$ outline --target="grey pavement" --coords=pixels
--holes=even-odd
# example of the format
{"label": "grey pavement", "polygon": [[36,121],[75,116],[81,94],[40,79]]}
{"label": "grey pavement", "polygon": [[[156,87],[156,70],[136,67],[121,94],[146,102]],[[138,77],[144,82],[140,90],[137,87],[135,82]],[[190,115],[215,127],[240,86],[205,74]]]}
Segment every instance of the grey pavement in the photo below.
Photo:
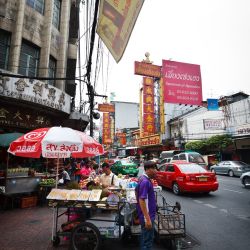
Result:
{"label": "grey pavement", "polygon": [[[52,208],[45,206],[41,207],[37,206],[38,207],[19,209],[21,208],[16,208],[9,210],[0,210],[0,250],[40,250],[65,249],[69,249],[69,240],[66,240],[61,237],[60,245],[56,248],[53,247],[51,243],[53,212]],[[103,250],[108,249],[129,249],[131,250],[140,248],[137,242],[133,242],[122,244],[121,240],[106,240],[102,247]],[[154,245],[153,250],[167,249],[162,246]],[[66,218],[63,214],[62,220],[66,221]]]}
{"label": "grey pavement", "polygon": [[[52,221],[53,212],[52,209],[45,206],[46,207],[38,207],[19,209],[14,209],[3,211],[2,209],[0,212],[0,250],[28,250],[36,250],[53,249],[51,243]],[[67,249],[68,242],[63,242],[59,249],[63,247]]]}

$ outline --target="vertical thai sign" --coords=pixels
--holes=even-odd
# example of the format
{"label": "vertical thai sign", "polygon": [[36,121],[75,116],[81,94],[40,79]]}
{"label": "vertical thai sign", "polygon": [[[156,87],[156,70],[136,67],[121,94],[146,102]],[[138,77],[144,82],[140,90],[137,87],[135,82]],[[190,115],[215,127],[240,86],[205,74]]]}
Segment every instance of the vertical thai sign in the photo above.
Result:
{"label": "vertical thai sign", "polygon": [[143,116],[143,124],[144,136],[148,135],[153,134],[155,133],[154,114],[154,83],[153,78],[147,77],[143,77],[143,101],[144,105]]}
{"label": "vertical thai sign", "polygon": [[142,6],[145,0],[132,0],[134,1],[128,0],[124,1],[116,0],[101,0],[100,7],[98,24],[97,28],[97,32],[100,37],[105,44],[116,61],[119,62],[124,52],[131,34],[136,21]]}
{"label": "vertical thai sign", "polygon": [[160,130],[161,134],[165,134],[165,122],[164,107],[164,93],[163,89],[164,91],[163,84],[163,80],[161,77],[160,82]]}
{"label": "vertical thai sign", "polygon": [[196,105],[201,105],[202,101],[202,85],[200,67],[199,65],[178,62],[166,60],[163,60],[162,70],[164,85],[164,103],[174,103]]}
{"label": "vertical thai sign", "polygon": [[103,113],[103,144],[111,144],[111,132],[110,121],[110,117],[109,113]]}

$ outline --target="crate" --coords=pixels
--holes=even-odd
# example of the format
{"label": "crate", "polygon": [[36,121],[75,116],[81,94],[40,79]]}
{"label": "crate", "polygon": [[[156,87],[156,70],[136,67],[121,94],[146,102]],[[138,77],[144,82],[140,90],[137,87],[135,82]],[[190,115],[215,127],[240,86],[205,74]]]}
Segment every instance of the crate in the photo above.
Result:
{"label": "crate", "polygon": [[37,196],[28,196],[30,197],[25,197],[21,198],[21,208],[25,208],[34,207],[37,205]]}

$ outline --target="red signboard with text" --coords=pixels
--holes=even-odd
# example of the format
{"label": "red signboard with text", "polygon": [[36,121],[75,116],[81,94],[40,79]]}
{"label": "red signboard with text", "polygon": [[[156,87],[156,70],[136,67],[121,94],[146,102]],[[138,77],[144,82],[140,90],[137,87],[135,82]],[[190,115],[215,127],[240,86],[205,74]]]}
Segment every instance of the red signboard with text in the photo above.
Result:
{"label": "red signboard with text", "polygon": [[154,90],[153,79],[148,77],[144,77],[143,80],[143,108],[144,106],[143,115],[143,127],[144,135],[148,135],[153,134],[155,133],[155,129],[154,120],[155,120],[154,115]]}
{"label": "red signboard with text", "polygon": [[110,117],[109,113],[103,113],[103,144],[111,144],[111,132],[110,121]]}
{"label": "red signboard with text", "polygon": [[167,103],[190,104],[191,105],[201,105],[202,101],[202,85],[200,67],[199,65],[178,62],[166,60],[163,60],[162,71],[164,86],[164,102]]}

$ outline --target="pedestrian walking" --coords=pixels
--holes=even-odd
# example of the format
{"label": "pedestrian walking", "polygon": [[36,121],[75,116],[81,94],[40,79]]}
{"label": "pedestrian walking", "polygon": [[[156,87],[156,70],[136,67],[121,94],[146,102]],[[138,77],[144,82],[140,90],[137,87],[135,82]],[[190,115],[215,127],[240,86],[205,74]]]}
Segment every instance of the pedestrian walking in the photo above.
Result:
{"label": "pedestrian walking", "polygon": [[156,199],[152,182],[150,181],[155,177],[156,171],[156,163],[152,161],[148,161],[144,163],[144,168],[145,172],[139,179],[138,184],[135,191],[136,191],[137,205],[137,211],[139,219],[141,226],[141,231],[140,250],[148,250],[152,249],[154,234],[154,223],[156,212]]}

